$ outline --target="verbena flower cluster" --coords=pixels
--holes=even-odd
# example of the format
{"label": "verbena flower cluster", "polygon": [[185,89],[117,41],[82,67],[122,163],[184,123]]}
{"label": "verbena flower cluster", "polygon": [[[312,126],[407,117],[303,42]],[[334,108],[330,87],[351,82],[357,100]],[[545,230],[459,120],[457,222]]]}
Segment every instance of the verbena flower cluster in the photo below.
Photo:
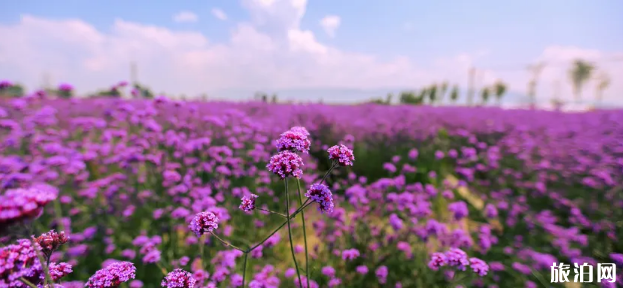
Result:
{"label": "verbena flower cluster", "polygon": [[319,204],[318,210],[324,213],[329,213],[333,212],[334,205],[333,200],[332,193],[326,185],[320,184],[312,184],[309,189],[304,195],[309,198],[313,201]]}
{"label": "verbena flower cluster", "polygon": [[256,208],[255,204],[256,200],[258,197],[258,195],[252,194],[248,195],[250,196],[245,196],[242,198],[242,202],[240,206],[238,207],[242,210],[248,212],[252,211]]}
{"label": "verbena flower cluster", "polygon": [[441,267],[445,266],[454,267],[459,270],[465,271],[466,267],[470,266],[474,272],[481,276],[485,276],[489,270],[489,265],[484,261],[474,257],[468,258],[467,254],[463,250],[456,248],[452,248],[447,251],[443,253],[436,252],[431,255],[431,259],[428,265],[432,270],[437,270]]}
{"label": "verbena flower cluster", "polygon": [[168,273],[162,281],[161,284],[162,287],[171,288],[195,288],[196,281],[193,277],[191,273],[178,268]]}
{"label": "verbena flower cluster", "polygon": [[268,165],[267,166],[268,170],[283,179],[290,177],[301,178],[303,174],[302,167],[304,166],[302,158],[298,154],[288,151],[284,151],[272,156]]}
{"label": "verbena flower cluster", "polygon": [[68,238],[62,230],[60,233],[53,230],[45,233],[34,239],[35,243],[37,243],[41,248],[41,252],[48,257],[56,250],[62,245],[69,241],[69,236]]}
{"label": "verbena flower cluster", "polygon": [[294,152],[309,153],[311,143],[304,131],[307,130],[290,130],[281,134],[280,138],[277,141],[276,147],[277,147],[279,151],[287,151],[289,150]]}
{"label": "verbena flower cluster", "polygon": [[329,159],[336,161],[341,166],[352,166],[355,159],[354,155],[352,150],[342,144],[338,145],[336,145],[329,148],[327,151],[329,154]]}
{"label": "verbena flower cluster", "polygon": [[220,220],[213,212],[206,211],[208,212],[201,212],[195,215],[191,222],[189,226],[191,231],[195,233],[197,237],[199,237],[204,234],[209,233],[213,231],[218,228],[218,224]]}
{"label": "verbena flower cluster", "polygon": [[114,262],[99,270],[92,276],[88,280],[85,285],[86,288],[109,288],[118,287],[122,283],[128,282],[130,279],[134,279],[136,276],[136,268],[133,263],[129,262]]}
{"label": "verbena flower cluster", "polygon": [[47,185],[39,184],[29,188],[8,189],[3,195],[0,195],[0,226],[6,227],[23,220],[35,218],[39,216],[42,212],[44,207],[51,201],[55,200],[58,193],[57,189]]}
{"label": "verbena flower cluster", "polygon": [[[49,255],[65,243],[64,233],[58,233],[51,231],[32,240],[26,239],[19,239],[16,243],[0,248],[0,287],[28,287],[28,284],[21,280],[24,279],[31,284],[42,286],[46,277],[45,269],[47,264],[47,269],[52,281],[57,281],[73,272],[72,265],[64,262],[58,263],[49,261]],[[40,246],[40,241],[48,245]],[[50,240],[49,243],[40,239],[45,239]],[[46,260],[44,264],[40,259]],[[43,255],[45,251],[45,258]]]}

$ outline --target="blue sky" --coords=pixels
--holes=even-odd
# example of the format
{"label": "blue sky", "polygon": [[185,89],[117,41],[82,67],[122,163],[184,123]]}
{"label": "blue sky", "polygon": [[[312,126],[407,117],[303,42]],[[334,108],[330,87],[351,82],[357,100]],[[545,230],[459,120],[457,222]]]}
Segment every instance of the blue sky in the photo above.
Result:
{"label": "blue sky", "polygon": [[[441,59],[452,59],[464,54],[470,55],[469,62],[483,68],[503,66],[520,67],[541,57],[548,47],[565,47],[592,52],[598,51],[600,57],[620,53],[623,49],[623,21],[623,1],[611,0],[584,1],[580,0],[516,1],[415,1],[401,0],[385,1],[343,0],[309,0],[306,4],[303,17],[297,21],[297,29],[312,32],[316,41],[325,46],[353,54],[371,56],[379,63],[390,62],[397,58],[410,60],[410,65],[419,66],[424,73]],[[257,31],[271,37],[271,32],[263,31],[261,26],[251,20],[257,11],[250,9],[241,2],[232,0],[194,1],[60,1],[34,1],[5,1],[0,12],[0,25],[7,27],[19,26],[24,14],[48,21],[62,21],[68,19],[78,19],[104,35],[114,33],[116,20],[163,28],[173,32],[197,32],[204,36],[211,45],[230,42],[240,23],[251,23]],[[341,19],[334,38],[325,33],[318,21],[328,15],[335,15]],[[173,15],[182,11],[193,12],[199,18],[194,22],[177,23],[173,19]],[[211,15],[214,7],[221,10],[228,16],[225,22]],[[379,87],[401,85],[377,83]],[[64,51],[58,56],[71,55],[71,51]],[[285,2],[298,0],[282,0],[276,2]],[[316,81],[320,87],[323,81]]]}

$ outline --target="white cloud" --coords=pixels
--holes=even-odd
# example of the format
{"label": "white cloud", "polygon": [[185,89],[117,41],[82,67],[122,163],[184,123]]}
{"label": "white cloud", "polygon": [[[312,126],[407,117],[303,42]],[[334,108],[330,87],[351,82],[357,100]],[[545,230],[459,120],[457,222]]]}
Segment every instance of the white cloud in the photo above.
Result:
{"label": "white cloud", "polygon": [[[227,41],[215,43],[199,32],[172,31],[166,28],[120,20],[116,20],[111,27],[99,30],[87,22],[75,19],[53,20],[24,15],[17,24],[0,25],[0,39],[12,39],[0,43],[0,75],[14,81],[21,82],[31,89],[41,86],[41,74],[51,74],[53,83],[62,82],[73,83],[80,94],[106,87],[121,80],[128,80],[131,61],[137,63],[139,81],[149,86],[156,92],[192,95],[208,92],[217,97],[225,95],[218,92],[230,89],[249,91],[260,89],[277,92],[284,89],[325,88],[344,88],[377,89],[400,87],[416,87],[443,80],[463,85],[467,82],[467,69],[481,57],[486,57],[486,51],[450,55],[434,60],[432,65],[423,66],[406,57],[382,59],[374,55],[343,50],[319,41],[314,33],[300,28],[300,22],[305,13],[306,0],[243,0],[243,4],[250,14],[250,21],[235,24]],[[576,57],[592,57],[597,60],[612,56],[606,53],[570,47],[549,47],[539,58],[564,60]],[[510,84],[511,89],[523,91],[529,75],[522,71],[487,70],[483,81],[490,82],[500,77]],[[611,74],[614,83],[604,94],[604,101],[615,101],[622,92],[623,71],[617,66],[602,67]],[[551,86],[552,79],[561,78],[567,84],[563,68],[562,72],[550,71],[543,74],[543,88]],[[592,96],[588,84],[585,89],[585,99]],[[251,93],[235,97],[251,97]],[[546,96],[547,90],[538,92]]]}
{"label": "white cloud", "polygon": [[226,13],[220,9],[216,8],[213,8],[212,11],[211,10],[213,16],[220,20],[224,20],[223,21],[228,19],[228,17]]}
{"label": "white cloud", "polygon": [[196,22],[198,21],[198,17],[195,13],[188,11],[181,11],[173,16],[173,20],[176,22],[180,23],[191,22]]}
{"label": "white cloud", "polygon": [[335,37],[336,30],[338,29],[341,23],[341,19],[339,16],[333,15],[329,15],[327,16],[326,16],[320,20],[320,24],[326,33],[331,37]]}

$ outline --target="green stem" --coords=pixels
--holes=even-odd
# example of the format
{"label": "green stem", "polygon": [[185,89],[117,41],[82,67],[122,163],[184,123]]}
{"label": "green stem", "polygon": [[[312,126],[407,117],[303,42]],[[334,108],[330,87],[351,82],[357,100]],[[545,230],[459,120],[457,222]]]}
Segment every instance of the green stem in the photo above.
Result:
{"label": "green stem", "polygon": [[287,219],[288,231],[290,245],[291,251],[292,256],[297,274],[299,282],[299,287],[302,287],[302,282],[300,277],[300,273],[296,259],[292,237],[291,226],[290,219],[291,219],[290,215],[289,202],[290,202],[288,190],[287,179],[285,179],[284,182],[285,186],[286,210]]}
{"label": "green stem", "polygon": [[278,215],[283,217],[286,218],[287,216],[281,213],[280,213],[273,211],[267,209],[257,208],[259,210],[264,211],[269,213]]}
{"label": "green stem", "polygon": [[246,253],[246,250],[245,250],[233,245],[230,243],[222,239],[213,232],[210,232],[210,234],[219,240],[223,245],[227,247],[231,247],[244,253]]}
{"label": "green stem", "polygon": [[154,263],[156,264],[159,269],[160,269],[164,276],[167,276],[167,272],[165,268],[158,262]]}
{"label": "green stem", "polygon": [[248,252],[245,252],[244,255],[243,273],[243,279],[242,286],[243,288],[245,287],[246,273],[247,264]]}
{"label": "green stem", "polygon": [[[307,287],[310,287],[309,278],[309,271],[308,246],[306,234],[306,230],[305,217],[304,213],[301,209],[302,226],[304,239],[305,251],[305,268]],[[300,180],[297,179],[298,197],[300,206],[303,207],[302,195],[301,194]]]}
{"label": "green stem", "polygon": [[330,174],[332,171],[336,166],[336,161],[334,161],[332,165],[328,171],[326,172],[321,181],[320,184],[322,184]]}
{"label": "green stem", "polygon": [[45,285],[49,285],[53,283],[52,277],[50,276],[49,272],[49,268],[48,266],[44,264],[45,260],[43,256],[41,254],[39,250],[39,246],[33,238],[32,243],[33,247],[43,269],[45,273],[44,284]]}
{"label": "green stem", "polygon": [[264,243],[271,237],[276,233],[288,223],[288,221],[286,220],[270,234],[263,240],[254,246],[248,249],[247,252],[253,251],[254,250],[258,247],[262,245]]}
{"label": "green stem", "polygon": [[203,260],[203,254],[205,242],[205,234],[199,238],[199,254],[201,259]]}
{"label": "green stem", "polygon": [[32,288],[39,288],[31,282],[26,279],[22,277],[21,276],[20,281],[21,281],[27,285]]}

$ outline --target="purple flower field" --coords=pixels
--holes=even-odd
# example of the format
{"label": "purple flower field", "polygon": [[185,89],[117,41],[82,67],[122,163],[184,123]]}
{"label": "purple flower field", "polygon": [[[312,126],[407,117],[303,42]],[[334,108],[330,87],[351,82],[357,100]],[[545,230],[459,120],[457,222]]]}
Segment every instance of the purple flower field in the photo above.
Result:
{"label": "purple flower field", "polygon": [[[251,103],[182,102],[159,98],[152,100],[90,99],[51,99],[30,97],[0,102],[0,286],[12,287],[388,287],[564,287],[549,280],[552,264],[617,263],[618,285],[623,285],[623,132],[623,110],[570,113],[489,108],[364,105],[341,106]],[[615,283],[595,283],[604,287],[617,287]]]}

